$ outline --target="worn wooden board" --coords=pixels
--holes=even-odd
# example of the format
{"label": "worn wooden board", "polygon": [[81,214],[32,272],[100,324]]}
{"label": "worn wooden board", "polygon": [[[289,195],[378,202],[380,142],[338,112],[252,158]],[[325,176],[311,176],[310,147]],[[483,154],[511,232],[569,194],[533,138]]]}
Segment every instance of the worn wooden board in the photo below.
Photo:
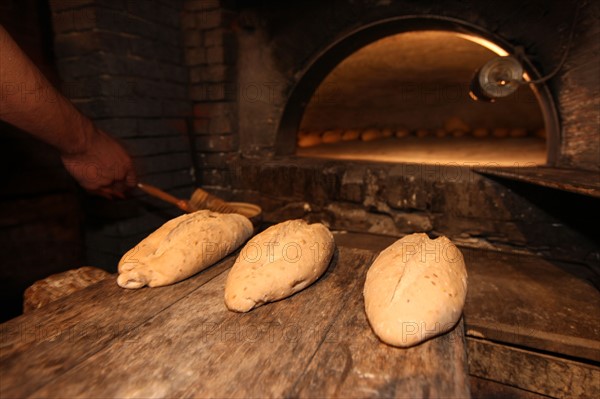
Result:
{"label": "worn wooden board", "polygon": [[579,275],[577,269],[566,264],[549,261],[535,256],[473,250],[464,250],[469,278],[469,288],[464,312],[467,335],[554,353],[564,356],[577,357],[593,361],[600,361],[600,292],[588,281]]}
{"label": "worn wooden board", "polygon": [[[35,375],[53,376],[34,383],[34,390],[24,381],[13,376],[3,396],[66,397],[86,396],[103,397],[191,396],[198,397],[277,397],[294,395],[311,396],[310,390],[303,394],[302,385],[308,381],[315,381],[328,392],[341,388],[341,392],[353,392],[352,384],[384,394],[392,392],[398,397],[410,395],[413,387],[405,377],[407,369],[422,374],[417,384],[430,392],[442,392],[441,388],[468,393],[462,328],[454,330],[460,338],[454,341],[441,337],[413,350],[413,355],[406,357],[406,350],[392,348],[379,342],[366,322],[362,305],[362,287],[366,271],[374,255],[372,251],[340,248],[339,253],[325,275],[312,286],[288,299],[264,306],[244,315],[228,311],[223,302],[224,272],[176,301],[167,299],[168,305],[154,311],[154,316],[145,318],[136,328],[116,339],[99,342],[92,353],[73,358],[69,368],[56,369],[53,365],[61,352],[72,350],[68,342],[54,341],[54,350],[46,349],[44,360],[30,364],[27,355],[37,347],[22,347],[12,353],[14,360],[30,368],[29,378],[35,380]],[[356,359],[346,379],[316,367],[320,359],[327,358],[336,345]],[[366,372],[385,375],[386,383],[370,378],[360,380],[356,378]],[[70,309],[73,320],[83,317]],[[142,295],[154,290],[139,290]],[[188,280],[192,285],[197,277]]]}
{"label": "worn wooden board", "polygon": [[515,399],[547,399],[547,395],[542,395],[507,385],[501,383],[471,375],[469,378],[470,384],[471,395],[473,399],[504,399],[508,398]]}
{"label": "worn wooden board", "polygon": [[[362,299],[364,274],[377,252],[393,242],[394,238],[355,234],[336,234],[339,256],[323,278],[304,291],[288,299],[261,307],[247,314],[230,313],[223,304],[223,286],[232,258],[192,278],[170,287],[129,291],[120,289],[110,279],[0,326],[0,392],[2,397],[95,396],[303,396],[373,396],[434,395],[438,392],[464,392],[466,375],[460,367],[463,341],[461,325],[449,334],[406,351],[383,345],[373,334],[365,318]],[[555,264],[533,256],[503,254],[463,247],[469,273],[469,291],[465,313],[466,328],[471,340],[481,336],[503,343],[537,350],[556,353],[557,356],[541,355],[541,362],[551,369],[564,360],[559,357],[565,355],[594,361],[598,344],[598,291],[565,264]],[[489,363],[475,375],[514,385],[519,364],[515,361],[499,374]],[[485,358],[496,354],[472,348],[469,359],[474,364],[484,364]],[[570,361],[569,367],[587,367],[585,363]],[[502,356],[516,356],[511,352]]]}
{"label": "worn wooden board", "polygon": [[469,337],[467,341],[469,357],[469,372],[474,376],[500,382],[507,385],[557,398],[600,398],[600,367],[517,348],[506,346],[480,339]]}
{"label": "worn wooden board", "polygon": [[487,175],[525,182],[546,187],[590,196],[600,198],[600,172],[594,171],[567,169],[547,167],[503,167],[501,168],[488,168],[474,169],[478,172]]}
{"label": "worn wooden board", "polygon": [[[329,273],[308,289],[288,300],[259,308],[247,314],[240,314],[228,311],[224,305],[223,292],[226,274],[221,275],[202,290],[194,293],[167,311],[160,313],[141,329],[130,335],[126,341],[112,346],[35,393],[35,397],[47,397],[59,394],[128,397],[169,396],[191,396],[195,392],[204,397],[223,397],[256,395],[263,396],[280,396],[290,382],[290,378],[299,372],[298,357],[309,357],[316,349],[320,340],[319,336],[308,339],[312,329],[326,328],[341,302],[334,301],[324,308],[319,301],[330,300],[343,294],[343,284],[352,281],[350,271],[358,264],[345,261],[347,274]],[[314,291],[319,288],[332,293],[332,297],[315,295]],[[310,324],[306,312],[317,316]],[[127,375],[123,376],[123,365],[127,365]],[[106,387],[105,380],[116,382]],[[105,368],[99,370],[97,364],[103,364]],[[284,369],[290,376],[283,374]]]}
{"label": "worn wooden board", "polygon": [[52,303],[44,307],[0,325],[0,397],[25,397],[69,370],[112,343],[125,340],[129,331],[137,329],[157,313],[162,311],[201,286],[231,266],[234,259],[226,259],[195,277],[175,285],[153,289],[133,290],[126,290],[117,286],[115,278],[108,279]]}
{"label": "worn wooden board", "polygon": [[[477,337],[548,352],[600,362],[600,294],[581,265],[552,261],[535,256],[461,247],[466,263],[469,280],[465,314],[466,335]],[[344,233],[336,235],[336,241],[342,245],[379,251],[394,242],[395,238],[370,234]]]}
{"label": "worn wooden board", "polygon": [[371,332],[364,311],[364,303],[360,295],[352,295],[321,346],[311,361],[306,371],[288,396],[312,398],[319,397],[354,398],[377,397],[408,397],[413,398],[444,397],[469,398],[467,371],[459,369],[466,363],[462,322],[451,332],[412,348],[404,349],[394,348],[383,343]]}

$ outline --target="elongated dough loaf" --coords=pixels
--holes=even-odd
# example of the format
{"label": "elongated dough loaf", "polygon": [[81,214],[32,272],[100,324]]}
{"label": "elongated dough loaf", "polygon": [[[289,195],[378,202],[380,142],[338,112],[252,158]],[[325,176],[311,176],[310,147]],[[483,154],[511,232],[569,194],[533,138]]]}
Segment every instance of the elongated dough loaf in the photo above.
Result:
{"label": "elongated dough loaf", "polygon": [[180,216],[167,222],[124,255],[118,265],[119,276],[117,280],[118,285],[124,288],[140,288],[146,285],[153,287],[168,285],[182,280],[193,275],[215,263],[233,251],[246,241],[252,234],[253,230],[252,223],[244,216],[237,214],[223,214],[204,210]]}
{"label": "elongated dough loaf", "polygon": [[402,347],[410,347],[432,337],[448,331],[456,324],[462,313],[467,290],[467,275],[463,257],[459,249],[446,237],[441,237],[431,241],[426,234],[412,234],[397,241],[379,254],[368,271],[364,287],[365,310],[372,329],[381,340],[391,345]]}
{"label": "elongated dough loaf", "polygon": [[228,275],[225,286],[225,304],[231,311],[246,312],[265,303],[279,300],[288,297],[312,284],[325,272],[334,252],[334,242],[332,233],[321,223],[309,224],[302,220],[290,220],[271,227],[253,238],[245,245]]}

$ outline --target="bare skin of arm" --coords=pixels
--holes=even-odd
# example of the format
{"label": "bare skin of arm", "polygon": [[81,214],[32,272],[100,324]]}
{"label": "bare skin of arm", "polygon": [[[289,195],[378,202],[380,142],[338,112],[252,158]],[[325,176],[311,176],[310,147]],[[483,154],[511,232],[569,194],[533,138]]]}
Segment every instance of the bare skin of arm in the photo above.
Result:
{"label": "bare skin of arm", "polygon": [[114,196],[122,197],[127,187],[133,187],[136,183],[136,177],[131,158],[123,147],[113,138],[98,128],[53,87],[32,62],[22,51],[2,26],[0,26],[0,119],[25,131],[58,149],[66,169],[79,183],[85,190],[110,198]]}

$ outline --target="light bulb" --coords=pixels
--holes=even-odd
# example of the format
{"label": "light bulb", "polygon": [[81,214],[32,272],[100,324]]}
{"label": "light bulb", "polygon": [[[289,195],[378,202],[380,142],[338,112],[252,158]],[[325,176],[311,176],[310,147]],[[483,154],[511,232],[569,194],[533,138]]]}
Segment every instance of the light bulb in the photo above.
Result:
{"label": "light bulb", "polygon": [[515,58],[511,56],[504,56],[502,57],[497,57],[489,61],[481,68],[477,70],[471,82],[469,95],[475,100],[480,100],[492,102],[497,98],[505,97],[515,92],[522,82],[523,76],[523,68],[520,62]]}

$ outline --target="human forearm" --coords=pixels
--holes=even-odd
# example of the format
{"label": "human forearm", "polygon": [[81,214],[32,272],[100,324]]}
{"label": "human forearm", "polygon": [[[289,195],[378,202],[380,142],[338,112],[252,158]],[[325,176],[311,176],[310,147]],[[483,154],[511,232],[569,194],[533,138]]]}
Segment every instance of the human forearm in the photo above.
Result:
{"label": "human forearm", "polygon": [[37,68],[21,50],[4,29],[0,25],[0,119],[12,124],[58,149],[65,167],[84,189],[107,197],[122,196],[127,187],[133,187],[136,183],[136,177],[131,158],[125,149],[113,138],[98,128],[54,88]]}
{"label": "human forearm", "polygon": [[2,26],[0,26],[0,119],[28,132],[43,141],[55,147],[63,154],[73,154],[85,151],[91,142],[96,131],[91,121],[83,115],[65,98],[54,88],[12,39]]}

